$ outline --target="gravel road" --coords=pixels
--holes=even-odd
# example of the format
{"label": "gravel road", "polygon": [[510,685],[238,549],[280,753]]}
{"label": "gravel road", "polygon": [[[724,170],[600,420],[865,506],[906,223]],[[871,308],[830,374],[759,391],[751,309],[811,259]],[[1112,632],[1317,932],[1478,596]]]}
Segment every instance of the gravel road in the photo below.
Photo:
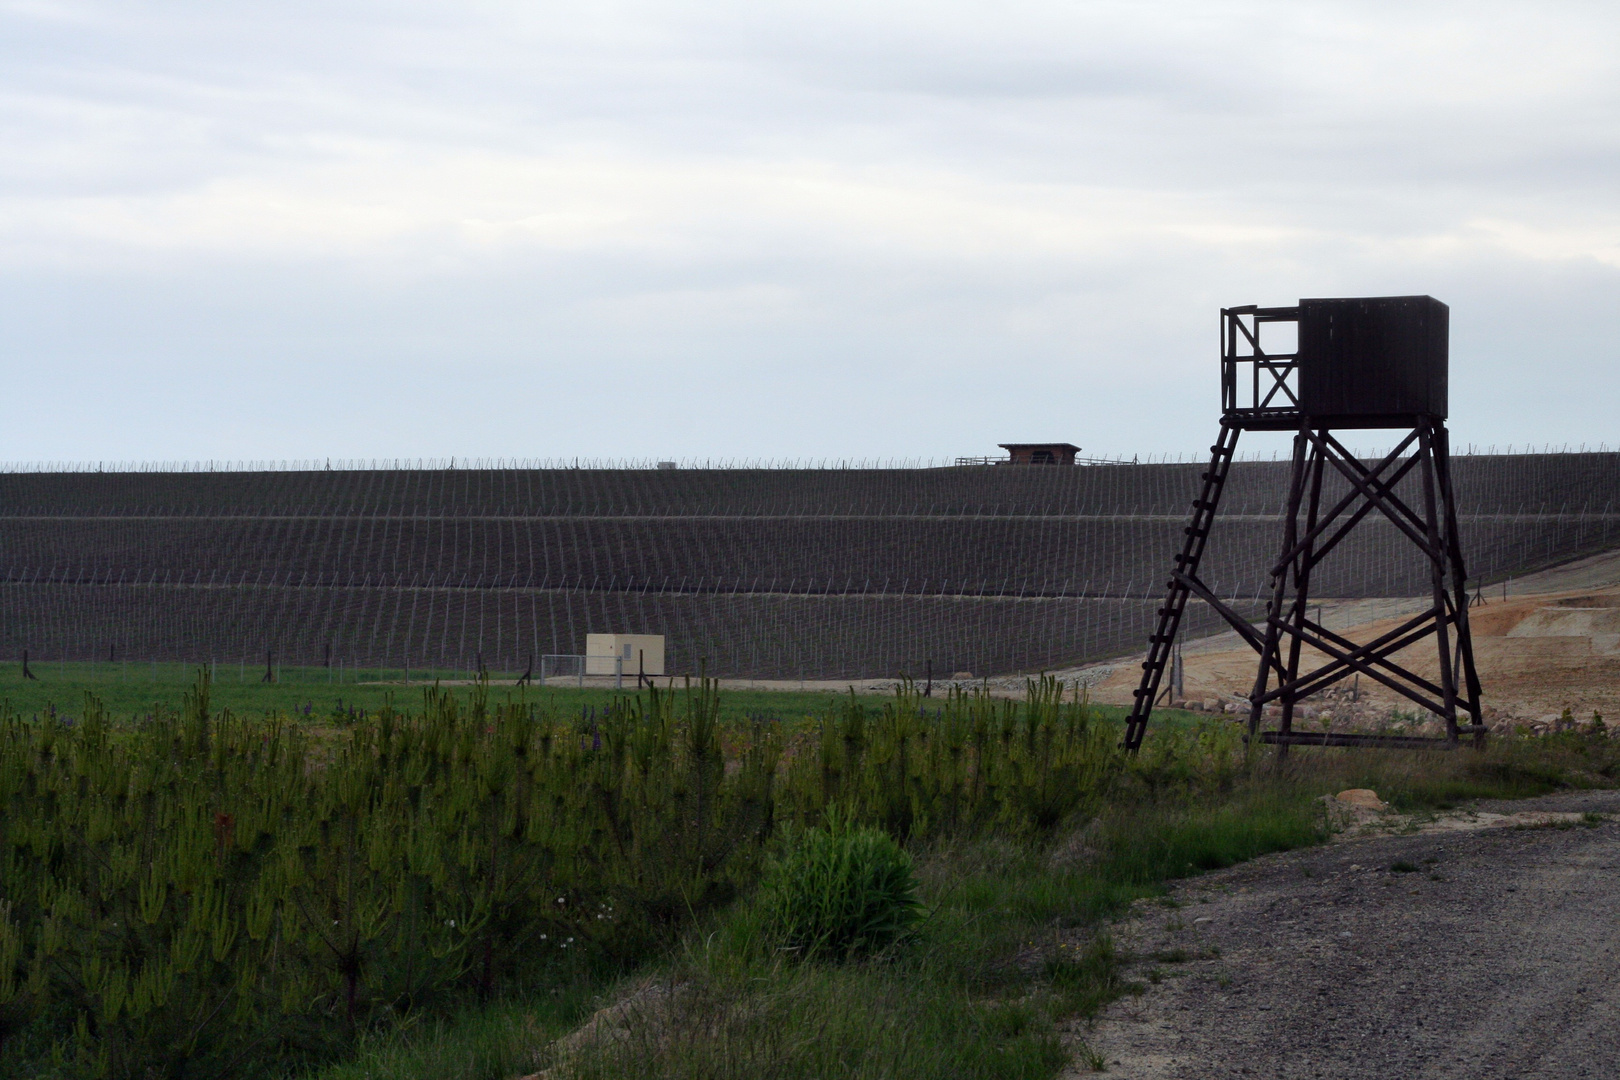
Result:
{"label": "gravel road", "polygon": [[[1152,902],[1115,930],[1118,944],[1134,956],[1130,971],[1146,991],[1113,1005],[1093,1030],[1076,1032],[1105,1060],[1107,1074],[1127,1080],[1186,1078],[1454,1078],[1471,1080],[1620,1077],[1620,817],[1594,825],[1468,828],[1466,817],[1446,830],[1346,840],[1321,848],[1273,856],[1180,884],[1167,904]],[[1501,814],[1535,811],[1620,815],[1620,792],[1586,792],[1508,803],[1479,803],[1476,810]]]}

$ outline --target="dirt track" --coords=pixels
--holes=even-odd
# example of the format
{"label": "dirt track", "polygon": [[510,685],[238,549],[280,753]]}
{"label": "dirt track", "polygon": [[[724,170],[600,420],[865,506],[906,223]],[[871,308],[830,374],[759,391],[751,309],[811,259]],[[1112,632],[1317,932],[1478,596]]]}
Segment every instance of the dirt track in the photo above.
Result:
{"label": "dirt track", "polygon": [[[1322,848],[1275,856],[1183,883],[1173,894],[1180,907],[1151,904],[1115,932],[1133,956],[1132,977],[1150,983],[1143,995],[1113,1005],[1093,1032],[1080,1032],[1105,1058],[1108,1074],[1127,1080],[1234,1077],[1317,1078],[1450,1078],[1478,1080],[1620,1076],[1620,820],[1591,827],[1490,828],[1347,840]],[[1592,792],[1477,807],[1507,813],[1535,810],[1620,814],[1620,792]],[[1415,872],[1391,872],[1402,861],[1421,868]]]}

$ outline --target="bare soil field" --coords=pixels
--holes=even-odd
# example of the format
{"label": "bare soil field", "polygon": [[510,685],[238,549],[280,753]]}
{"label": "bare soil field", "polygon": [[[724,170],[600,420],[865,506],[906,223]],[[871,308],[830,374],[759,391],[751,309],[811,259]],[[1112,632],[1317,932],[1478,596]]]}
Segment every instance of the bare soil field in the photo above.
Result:
{"label": "bare soil field", "polygon": [[[1113,1004],[1093,1028],[1075,1031],[1120,1080],[1167,1080],[1254,1077],[1334,1080],[1373,1077],[1541,1080],[1620,1076],[1620,821],[1620,792],[1581,792],[1508,803],[1481,803],[1464,812],[1423,820],[1388,816],[1332,845],[1268,857],[1181,883],[1162,901],[1143,902],[1115,932],[1144,991]],[[1078,1065],[1070,1076],[1092,1075]]]}

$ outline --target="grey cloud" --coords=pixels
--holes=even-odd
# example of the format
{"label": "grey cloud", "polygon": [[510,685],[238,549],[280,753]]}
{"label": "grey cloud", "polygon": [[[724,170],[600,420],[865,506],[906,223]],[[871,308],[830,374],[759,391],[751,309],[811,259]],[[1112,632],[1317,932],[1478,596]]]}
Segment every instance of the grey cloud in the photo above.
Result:
{"label": "grey cloud", "polygon": [[173,3],[0,9],[0,324],[30,410],[0,432],[0,458],[441,455],[954,455],[1030,432],[1060,435],[1099,450],[1155,452],[1203,447],[1214,410],[1213,320],[1219,304],[1340,293],[1431,291],[1454,305],[1458,436],[1481,442],[1602,441],[1609,431],[1620,251],[1618,17],[1604,7],[1410,4],[616,5],[289,4],[255,8]]}

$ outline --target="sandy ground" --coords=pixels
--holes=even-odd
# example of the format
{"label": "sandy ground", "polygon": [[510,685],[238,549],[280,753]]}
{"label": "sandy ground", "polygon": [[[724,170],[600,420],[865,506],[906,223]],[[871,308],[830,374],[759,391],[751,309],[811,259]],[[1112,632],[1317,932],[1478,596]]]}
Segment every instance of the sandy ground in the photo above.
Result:
{"label": "sandy ground", "polygon": [[[1577,719],[1589,719],[1594,709],[1609,716],[1620,715],[1620,551],[1600,555],[1512,582],[1506,590],[1494,586],[1470,612],[1476,657],[1489,721],[1549,721],[1569,708]],[[1184,645],[1184,698],[1213,708],[1252,689],[1257,663],[1256,654],[1233,633],[1226,633]],[[1424,608],[1424,601],[1408,598],[1322,600],[1322,621],[1326,626],[1357,642],[1372,640]],[[1062,673],[1063,678],[1089,677],[1094,700],[1128,705],[1140,674],[1140,656]],[[1415,708],[1371,680],[1360,680],[1358,699],[1373,711]],[[1431,639],[1398,655],[1401,662],[1437,682],[1438,659]],[[1303,654],[1302,669],[1321,663],[1326,658],[1308,648]],[[1317,704],[1330,709],[1336,702],[1331,698]]]}
{"label": "sandy ground", "polygon": [[[1256,861],[1179,884],[1166,902],[1144,902],[1115,932],[1146,992],[1111,1005],[1095,1028],[1072,1033],[1102,1055],[1108,1074],[1126,1080],[1208,1080],[1226,1077],[1343,1080],[1371,1077],[1542,1080],[1620,1077],[1620,824],[1613,819],[1592,827],[1570,821],[1582,812],[1620,814],[1620,792],[1586,792],[1476,807],[1480,814],[1401,824],[1410,834],[1374,835]],[[1415,872],[1392,872],[1398,862],[1421,868]],[[1078,1065],[1069,1076],[1095,1075]]]}

